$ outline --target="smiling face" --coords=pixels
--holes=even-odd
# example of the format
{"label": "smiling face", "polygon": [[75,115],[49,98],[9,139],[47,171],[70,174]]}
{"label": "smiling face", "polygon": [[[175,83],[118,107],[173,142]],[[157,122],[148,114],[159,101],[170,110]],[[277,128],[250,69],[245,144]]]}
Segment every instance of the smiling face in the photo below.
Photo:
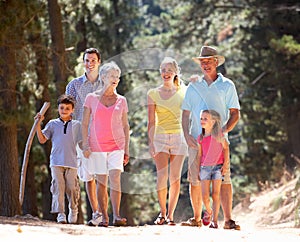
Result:
{"label": "smiling face", "polygon": [[207,112],[203,112],[201,115],[201,119],[200,120],[202,128],[206,129],[207,130],[211,130],[215,122],[216,121],[212,119],[212,115],[211,114]]}
{"label": "smiling face", "polygon": [[161,66],[160,71],[161,75],[161,79],[162,78],[164,82],[173,82],[174,78],[176,74],[176,72],[174,66],[170,63],[163,63]]}
{"label": "smiling face", "polygon": [[101,63],[101,61],[98,57],[96,53],[86,53],[84,57],[84,64],[85,70],[87,74],[94,72],[98,72],[99,67]]}
{"label": "smiling face", "polygon": [[58,106],[58,110],[60,118],[65,121],[67,121],[71,119],[71,114],[73,113],[73,109],[74,109],[72,104],[60,103]]}
{"label": "smiling face", "polygon": [[200,66],[202,71],[204,75],[211,75],[217,73],[217,70],[218,62],[217,58],[211,57],[207,58],[202,58],[200,61]]}

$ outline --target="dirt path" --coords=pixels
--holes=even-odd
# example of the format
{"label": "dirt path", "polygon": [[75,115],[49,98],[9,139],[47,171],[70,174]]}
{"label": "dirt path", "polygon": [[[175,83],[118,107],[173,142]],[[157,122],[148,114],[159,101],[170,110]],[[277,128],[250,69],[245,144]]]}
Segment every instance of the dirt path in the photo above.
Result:
{"label": "dirt path", "polygon": [[136,242],[146,240],[158,242],[175,241],[180,241],[184,242],[188,240],[193,241],[200,241],[203,239],[210,242],[228,241],[233,242],[237,241],[246,242],[268,241],[277,242],[287,241],[292,242],[300,242],[300,229],[290,228],[289,227],[255,228],[250,224],[241,223],[242,227],[242,231],[233,231],[225,230],[221,228],[216,230],[205,227],[198,228],[184,227],[179,225],[173,226],[164,225],[160,226],[151,225],[117,228],[119,227],[110,227],[106,228],[98,227],[91,227],[84,225],[60,225],[53,222],[29,218],[12,218],[0,217],[0,242],[27,241],[70,241],[74,242],[79,241],[95,241],[95,239],[107,242],[124,240],[132,242]]}

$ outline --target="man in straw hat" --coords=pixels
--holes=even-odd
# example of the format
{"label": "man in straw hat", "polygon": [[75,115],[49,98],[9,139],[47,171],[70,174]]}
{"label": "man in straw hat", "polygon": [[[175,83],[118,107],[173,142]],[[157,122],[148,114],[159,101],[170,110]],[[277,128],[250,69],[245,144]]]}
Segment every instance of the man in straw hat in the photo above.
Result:
{"label": "man in straw hat", "polygon": [[[217,72],[217,67],[221,65],[225,62],[224,56],[218,55],[215,48],[208,46],[203,46],[198,57],[192,59],[200,66],[203,76],[196,81],[189,84],[182,106],[183,111],[182,118],[182,125],[185,138],[189,147],[189,164],[188,179],[190,183],[190,198],[194,214],[194,217],[180,224],[186,226],[201,226],[202,200],[200,180],[199,175],[200,165],[200,161],[197,157],[198,148],[198,144],[196,139],[202,130],[200,119],[200,111],[208,109],[212,109],[218,112],[221,116],[224,136],[228,138],[228,133],[234,128],[238,121],[240,116],[239,114],[240,106],[235,86],[233,82],[221,74]],[[230,167],[226,172],[221,188],[221,204],[224,214],[224,221],[225,219],[224,229],[235,229],[239,230],[240,228],[231,217],[232,207],[232,188],[230,176]]]}

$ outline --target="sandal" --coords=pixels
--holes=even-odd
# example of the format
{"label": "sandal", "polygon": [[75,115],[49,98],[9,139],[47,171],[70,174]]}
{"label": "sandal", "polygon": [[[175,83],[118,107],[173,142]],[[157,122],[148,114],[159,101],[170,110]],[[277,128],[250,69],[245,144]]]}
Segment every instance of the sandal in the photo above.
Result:
{"label": "sandal", "polygon": [[210,228],[218,229],[218,225],[217,222],[214,222],[212,221],[209,227]]}
{"label": "sandal", "polygon": [[201,219],[200,221],[196,221],[196,219],[194,218],[189,218],[187,221],[183,222],[181,222],[181,226],[189,226],[196,227],[200,227],[202,226]]}
{"label": "sandal", "polygon": [[165,217],[163,217],[160,213],[159,215],[154,222],[155,225],[163,225],[166,221]]}
{"label": "sandal", "polygon": [[118,226],[116,227],[125,226],[127,225],[127,219],[125,218],[117,218],[119,219],[115,219],[113,223],[113,226]]}
{"label": "sandal", "polygon": [[204,226],[208,226],[209,225],[211,221],[211,217],[212,213],[208,213],[208,211],[206,211],[205,210],[204,215],[202,219],[202,221]]}
{"label": "sandal", "polygon": [[172,220],[169,219],[169,217],[166,221],[168,225],[173,226],[177,224]]}
{"label": "sandal", "polygon": [[108,224],[110,224],[106,221],[101,221],[98,226],[101,227],[108,227]]}

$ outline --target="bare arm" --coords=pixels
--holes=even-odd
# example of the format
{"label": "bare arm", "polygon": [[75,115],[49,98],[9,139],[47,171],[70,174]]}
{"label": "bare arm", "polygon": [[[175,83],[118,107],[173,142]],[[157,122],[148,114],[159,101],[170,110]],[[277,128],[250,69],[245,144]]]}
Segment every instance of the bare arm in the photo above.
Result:
{"label": "bare arm", "polygon": [[198,144],[195,138],[189,134],[189,123],[190,111],[186,110],[183,110],[182,115],[182,127],[184,135],[184,136],[189,147],[196,149],[198,149]]}
{"label": "bare arm", "polygon": [[36,131],[38,139],[41,144],[44,144],[47,140],[47,139],[42,132],[41,127],[41,123],[44,119],[44,116],[39,113],[37,113],[37,115],[33,118],[36,120],[38,120],[37,129]]}
{"label": "bare arm", "polygon": [[230,113],[230,116],[228,121],[224,127],[223,126],[223,131],[224,133],[228,133],[228,132],[232,131],[238,122],[240,118],[240,111],[237,109],[229,109]]}
{"label": "bare arm", "polygon": [[151,156],[154,157],[155,153],[154,145],[153,144],[155,128],[155,109],[156,107],[152,99],[148,96],[147,100],[148,106],[148,127],[147,125],[148,133],[148,139],[149,151]]}
{"label": "bare arm", "polygon": [[130,138],[129,131],[130,129],[128,121],[128,116],[126,112],[123,112],[122,118],[122,122],[125,136],[125,151],[124,160],[123,162],[125,167],[128,164],[130,155],[129,154],[129,146]]}
{"label": "bare arm", "polygon": [[83,153],[86,158],[88,158],[91,153],[88,142],[88,130],[90,118],[90,114],[91,110],[89,108],[85,107],[84,108],[82,122],[82,143]]}

